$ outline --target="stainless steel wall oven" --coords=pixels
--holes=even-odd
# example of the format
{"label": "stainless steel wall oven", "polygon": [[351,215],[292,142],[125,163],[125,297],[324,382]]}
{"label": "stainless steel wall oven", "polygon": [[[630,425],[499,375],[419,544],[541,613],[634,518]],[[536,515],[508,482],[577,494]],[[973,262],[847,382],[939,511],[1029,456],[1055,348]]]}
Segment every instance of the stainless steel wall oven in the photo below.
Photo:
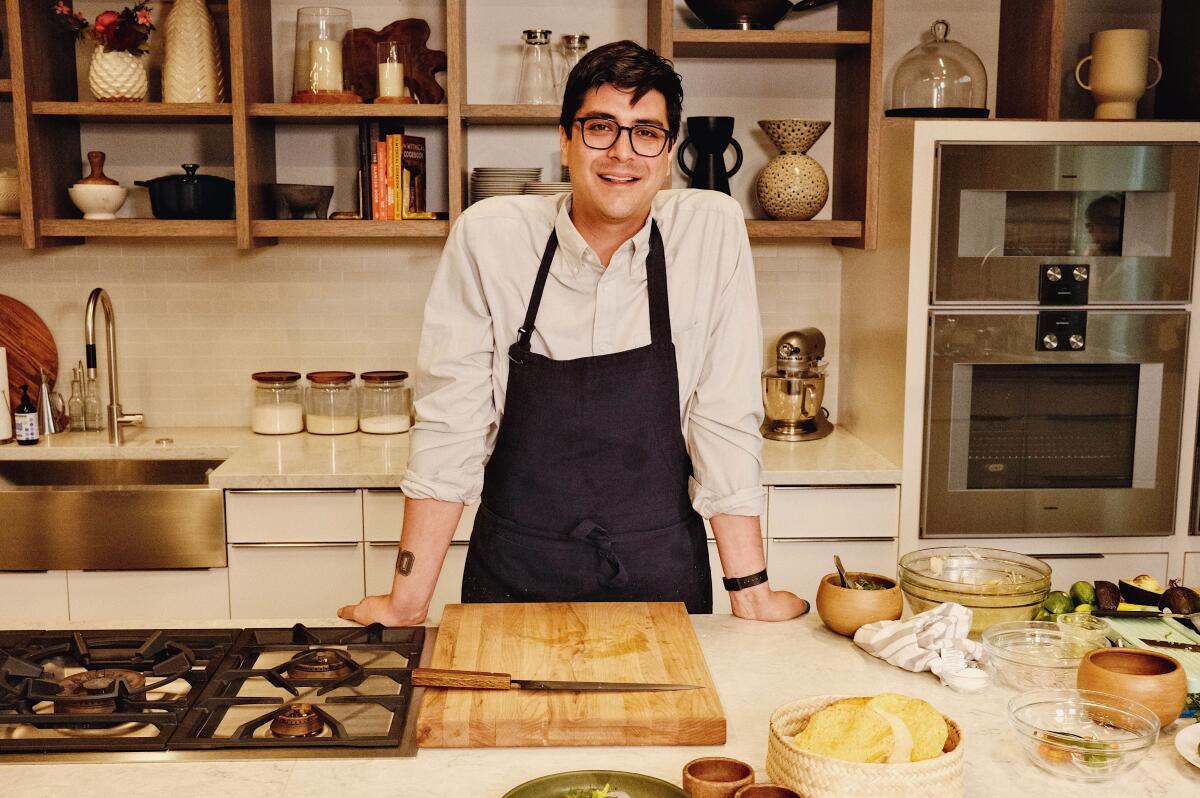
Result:
{"label": "stainless steel wall oven", "polygon": [[1189,313],[1181,305],[1189,301],[1200,176],[1200,145],[1185,144],[944,144],[939,147],[925,418],[922,537],[1169,535],[1174,524]]}

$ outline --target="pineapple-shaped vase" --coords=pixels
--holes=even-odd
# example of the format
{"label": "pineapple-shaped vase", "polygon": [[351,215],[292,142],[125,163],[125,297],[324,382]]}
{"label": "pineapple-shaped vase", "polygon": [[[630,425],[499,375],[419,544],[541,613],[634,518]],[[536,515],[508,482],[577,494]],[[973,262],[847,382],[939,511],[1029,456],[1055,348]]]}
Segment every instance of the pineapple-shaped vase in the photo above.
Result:
{"label": "pineapple-shaped vase", "polygon": [[145,58],[125,51],[105,51],[103,45],[98,45],[93,52],[88,73],[89,87],[95,99],[101,101],[114,101],[139,102],[145,99],[148,89],[148,79]]}
{"label": "pineapple-shaped vase", "polygon": [[831,124],[827,121],[796,119],[775,120],[760,120],[758,124],[780,151],[759,173],[756,183],[757,198],[762,209],[771,219],[792,221],[812,219],[824,206],[828,198],[829,188],[827,176],[818,162],[806,153]]}
{"label": "pineapple-shaped vase", "polygon": [[204,0],[176,0],[165,21],[165,58],[163,68],[163,102],[188,103],[209,103],[223,101],[224,83],[217,29]]}

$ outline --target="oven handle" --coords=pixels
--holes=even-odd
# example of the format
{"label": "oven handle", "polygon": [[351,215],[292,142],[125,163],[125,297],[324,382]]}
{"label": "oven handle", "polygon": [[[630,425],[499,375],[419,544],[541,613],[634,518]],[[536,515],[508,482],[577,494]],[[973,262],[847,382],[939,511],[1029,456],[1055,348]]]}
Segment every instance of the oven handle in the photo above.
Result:
{"label": "oven handle", "polygon": [[230,543],[231,548],[250,548],[254,549],[273,548],[350,548],[359,546],[362,542],[262,542],[260,543]]}

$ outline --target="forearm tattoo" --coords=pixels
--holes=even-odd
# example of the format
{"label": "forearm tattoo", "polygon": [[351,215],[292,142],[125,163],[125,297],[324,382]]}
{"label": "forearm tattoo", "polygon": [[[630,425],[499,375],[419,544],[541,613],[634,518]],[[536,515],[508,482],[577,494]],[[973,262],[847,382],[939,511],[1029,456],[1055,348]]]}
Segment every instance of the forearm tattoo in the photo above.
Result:
{"label": "forearm tattoo", "polygon": [[412,570],[415,561],[415,557],[414,553],[406,549],[400,548],[398,554],[396,565],[396,571],[400,574],[406,576],[410,574]]}

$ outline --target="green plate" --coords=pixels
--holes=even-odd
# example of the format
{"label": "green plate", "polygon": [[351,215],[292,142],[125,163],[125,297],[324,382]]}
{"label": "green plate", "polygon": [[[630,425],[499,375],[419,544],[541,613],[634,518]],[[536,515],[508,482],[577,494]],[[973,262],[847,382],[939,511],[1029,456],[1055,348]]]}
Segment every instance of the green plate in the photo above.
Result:
{"label": "green plate", "polygon": [[681,788],[657,778],[630,772],[598,770],[582,770],[555,774],[534,779],[518,786],[504,794],[503,798],[562,798],[569,790],[600,789],[607,784],[614,790],[621,790],[636,798],[689,798]]}

